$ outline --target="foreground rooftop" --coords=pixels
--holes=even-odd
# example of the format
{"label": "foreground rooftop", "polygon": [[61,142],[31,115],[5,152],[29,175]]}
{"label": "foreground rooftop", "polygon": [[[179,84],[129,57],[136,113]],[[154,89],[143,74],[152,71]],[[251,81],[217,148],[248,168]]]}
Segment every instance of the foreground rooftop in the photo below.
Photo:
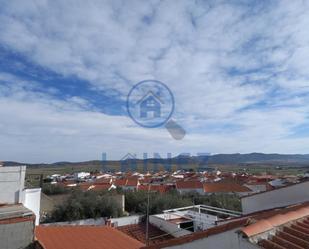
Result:
{"label": "foreground rooftop", "polygon": [[36,228],[35,235],[37,239],[38,248],[43,249],[111,249],[137,249],[145,245],[137,240],[132,238],[124,233],[114,228],[109,227],[83,226],[39,226]]}
{"label": "foreground rooftop", "polygon": [[32,211],[28,209],[21,204],[14,204],[10,205],[0,205],[0,224],[9,224],[21,222],[35,219],[35,217]]}
{"label": "foreground rooftop", "polygon": [[[212,227],[207,230],[193,233],[166,241],[155,245],[151,245],[143,248],[148,249],[169,248],[175,246],[181,246],[181,248],[190,248],[192,243],[195,241],[205,240],[214,235],[219,235],[226,232],[231,231],[231,236],[242,236],[244,241],[257,248],[276,249],[303,249],[309,248],[309,202],[298,204],[285,207],[267,210],[254,213],[239,217],[232,218],[228,222],[225,220],[217,220],[217,226]],[[236,234],[234,230],[238,231]]]}

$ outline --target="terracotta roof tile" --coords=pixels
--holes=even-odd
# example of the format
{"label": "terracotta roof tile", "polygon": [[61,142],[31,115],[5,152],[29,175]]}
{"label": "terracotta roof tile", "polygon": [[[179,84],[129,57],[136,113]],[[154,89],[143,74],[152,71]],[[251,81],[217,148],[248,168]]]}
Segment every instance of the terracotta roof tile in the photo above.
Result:
{"label": "terracotta roof tile", "polygon": [[97,178],[95,181],[95,183],[101,184],[102,183],[111,183],[112,182],[112,178]]}
{"label": "terracotta roof tile", "polygon": [[198,181],[177,181],[176,184],[176,188],[179,189],[202,189],[203,187],[203,186],[202,182]]}
{"label": "terracotta roof tile", "polygon": [[116,185],[114,186],[125,186],[127,181],[127,179],[116,179],[114,184]]}
{"label": "terracotta roof tile", "polygon": [[130,186],[133,187],[138,185],[138,180],[139,179],[135,178],[131,177],[133,178],[128,178],[126,184],[126,186]]}
{"label": "terracotta roof tile", "polygon": [[261,220],[256,223],[243,228],[241,231],[246,235],[249,237],[250,236],[258,234],[269,230],[273,229],[273,226],[269,221],[265,220]]}
{"label": "terracotta roof tile", "polygon": [[292,249],[296,249],[309,248],[309,223],[308,225],[309,217],[309,205],[307,202],[307,205],[299,207],[299,208],[283,214],[278,214],[272,217],[258,221],[254,224],[252,224],[240,230],[252,243],[257,244],[266,249],[283,249],[287,248]]}
{"label": "terracotta roof tile", "polygon": [[63,227],[56,226],[38,226],[35,230],[35,234],[36,238],[43,247],[45,249],[137,249],[144,245],[144,244],[111,227],[80,226],[61,226]]}
{"label": "terracotta roof tile", "polygon": [[303,227],[304,223],[303,225],[304,220],[302,221],[294,222],[290,225],[286,225],[282,228],[279,230],[275,231],[274,235],[269,235],[268,233],[268,237],[267,239],[263,238],[263,239],[256,243],[266,249],[277,249],[275,248],[282,249],[280,248],[298,249],[309,248],[309,228]]}
{"label": "terracotta roof tile", "polygon": [[242,229],[241,230],[246,236],[250,237],[271,230],[275,228],[283,225],[292,221],[293,221],[309,216],[309,207],[304,207],[298,210],[289,212],[285,214],[279,214],[267,219],[264,219],[257,222]]}
{"label": "terracotta roof tile", "polygon": [[141,181],[139,182],[143,184],[147,183],[151,183],[153,181],[151,177],[146,177],[145,178],[138,180]]}
{"label": "terracotta roof tile", "polygon": [[246,187],[236,183],[226,182],[222,183],[218,182],[220,183],[205,183],[204,186],[204,192],[209,193],[231,193],[249,192],[253,192],[248,188]]}

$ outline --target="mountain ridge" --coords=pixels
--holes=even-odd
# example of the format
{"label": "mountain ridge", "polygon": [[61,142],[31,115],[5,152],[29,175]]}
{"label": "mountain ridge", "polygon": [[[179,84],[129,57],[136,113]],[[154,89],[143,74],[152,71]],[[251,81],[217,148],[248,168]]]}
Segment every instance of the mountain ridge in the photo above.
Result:
{"label": "mountain ridge", "polygon": [[[285,154],[273,153],[269,154],[253,152],[244,154],[239,153],[227,154],[219,154],[196,156],[190,156],[181,154],[175,157],[171,158],[160,158],[138,159],[127,159],[124,161],[136,160],[141,162],[146,160],[153,163],[158,163],[166,161],[169,161],[173,163],[197,163],[220,164],[261,164],[265,163],[270,164],[309,164],[309,154]],[[26,165],[30,167],[71,166],[78,165],[101,165],[103,161],[97,160],[88,160],[90,161],[73,162],[65,161],[50,163],[24,163],[12,161],[2,161],[3,166],[13,166]],[[107,162],[118,162],[121,160],[110,160]]]}

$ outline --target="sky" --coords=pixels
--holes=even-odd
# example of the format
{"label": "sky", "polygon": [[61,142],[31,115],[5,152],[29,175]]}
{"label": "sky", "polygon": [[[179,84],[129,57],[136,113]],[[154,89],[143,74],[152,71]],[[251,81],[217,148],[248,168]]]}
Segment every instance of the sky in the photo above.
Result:
{"label": "sky", "polygon": [[[107,159],[119,159],[129,152],[140,157],[145,153],[159,153],[164,158],[169,152],[174,156],[180,153],[248,153],[253,152],[276,153],[309,153],[309,1],[293,0],[268,1],[258,0],[215,0],[160,0],[141,1],[129,0],[90,1],[78,0],[18,0],[0,0],[0,160],[9,160],[32,163],[64,161],[82,161],[100,159],[103,152],[107,154]],[[183,140],[175,140],[164,127],[149,128],[141,127],[131,120],[126,109],[126,99],[130,90],[136,83],[149,79],[163,81],[174,94],[175,108],[172,118],[187,131]]]}

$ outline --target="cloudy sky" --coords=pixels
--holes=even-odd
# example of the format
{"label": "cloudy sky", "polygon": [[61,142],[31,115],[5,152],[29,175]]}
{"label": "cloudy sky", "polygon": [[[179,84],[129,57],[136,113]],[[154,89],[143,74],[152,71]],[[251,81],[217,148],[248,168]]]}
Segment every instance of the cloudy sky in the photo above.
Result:
{"label": "cloudy sky", "polygon": [[[233,1],[155,0],[151,1],[117,0],[102,1],[66,0],[32,0],[28,1],[0,0],[0,159],[33,162],[78,161],[82,160],[99,159],[102,152],[106,152],[109,159],[120,158],[128,152],[137,154],[158,152],[164,157],[168,151],[173,155],[184,152],[195,154],[199,152],[220,153],[252,152],[309,153],[309,1],[293,0],[280,1],[244,0]],[[173,92],[175,99],[175,110],[173,119],[185,129],[187,134],[182,141],[174,140],[164,127],[148,129],[138,126],[128,116],[125,103],[127,95],[133,85],[145,79],[154,79],[165,83]]]}

